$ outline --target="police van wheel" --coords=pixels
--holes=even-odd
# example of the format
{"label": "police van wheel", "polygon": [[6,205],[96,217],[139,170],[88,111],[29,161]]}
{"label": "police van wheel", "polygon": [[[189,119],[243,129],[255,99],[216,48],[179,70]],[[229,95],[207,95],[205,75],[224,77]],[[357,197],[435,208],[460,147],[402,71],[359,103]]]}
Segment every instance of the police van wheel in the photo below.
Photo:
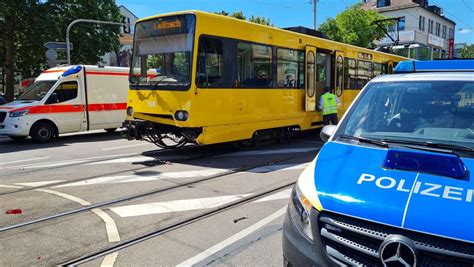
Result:
{"label": "police van wheel", "polygon": [[31,132],[31,136],[33,140],[34,141],[40,143],[46,143],[52,141],[56,135],[55,127],[50,123],[44,122],[38,122],[32,127]]}
{"label": "police van wheel", "polygon": [[13,139],[15,141],[22,141],[26,139],[28,137],[26,136],[9,136],[9,138]]}
{"label": "police van wheel", "polygon": [[116,128],[109,128],[104,130],[108,133],[113,133],[118,129]]}

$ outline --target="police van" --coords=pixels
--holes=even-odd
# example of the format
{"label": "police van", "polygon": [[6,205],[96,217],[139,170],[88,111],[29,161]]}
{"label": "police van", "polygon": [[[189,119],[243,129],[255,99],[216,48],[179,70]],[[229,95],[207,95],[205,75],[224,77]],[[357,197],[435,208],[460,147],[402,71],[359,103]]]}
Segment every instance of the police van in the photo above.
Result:
{"label": "police van", "polygon": [[59,134],[100,129],[104,129],[111,132],[120,127],[126,116],[126,108],[128,85],[128,68],[77,65],[72,66],[52,68],[44,71],[18,100],[0,106],[0,135],[6,135],[16,140],[22,140],[30,135],[35,142],[46,142],[50,141]]}
{"label": "police van", "polygon": [[321,132],[321,138],[326,142],[316,157],[300,176],[292,192],[283,228],[283,253],[286,266],[474,266],[474,60],[460,60],[456,61],[402,62],[395,69],[398,74],[377,77],[367,84],[337,126],[325,126]]}

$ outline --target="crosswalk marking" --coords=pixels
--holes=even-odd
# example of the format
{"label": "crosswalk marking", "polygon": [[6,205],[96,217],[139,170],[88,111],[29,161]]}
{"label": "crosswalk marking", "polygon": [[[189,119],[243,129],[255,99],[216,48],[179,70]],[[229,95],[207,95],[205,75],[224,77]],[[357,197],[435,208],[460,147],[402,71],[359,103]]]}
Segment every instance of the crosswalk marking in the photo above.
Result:
{"label": "crosswalk marking", "polygon": [[251,194],[244,194],[240,195],[236,195],[213,197],[194,199],[178,200],[162,202],[158,202],[142,204],[122,206],[109,209],[121,217],[130,217],[164,213],[185,211],[214,208],[223,205],[230,203],[245,197],[249,196]]}
{"label": "crosswalk marking", "polygon": [[156,175],[140,175],[118,176],[103,177],[90,179],[82,181],[76,182],[55,186],[53,188],[69,187],[80,186],[92,185],[103,184],[110,184],[125,183],[136,182],[153,181],[167,179],[193,178],[206,177],[226,172],[229,170],[225,169],[205,169],[203,170],[186,171],[174,172],[163,173]]}
{"label": "crosswalk marking", "polygon": [[261,198],[253,202],[253,203],[257,203],[270,201],[283,199],[287,199],[290,197],[292,189],[285,189],[287,190],[280,191],[271,195]]}
{"label": "crosswalk marking", "polygon": [[63,182],[66,180],[53,180],[51,181],[47,181],[33,182],[15,183],[15,185],[17,185],[31,187],[43,186],[56,183]]}

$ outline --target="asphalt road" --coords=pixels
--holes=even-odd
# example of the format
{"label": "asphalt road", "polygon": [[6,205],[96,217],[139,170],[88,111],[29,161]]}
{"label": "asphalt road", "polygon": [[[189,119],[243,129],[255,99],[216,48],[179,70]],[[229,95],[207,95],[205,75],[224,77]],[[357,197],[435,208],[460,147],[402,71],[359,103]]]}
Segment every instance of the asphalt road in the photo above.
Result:
{"label": "asphalt road", "polygon": [[[218,266],[282,266],[281,239],[282,222],[291,188],[300,173],[313,158],[322,144],[315,133],[307,133],[285,143],[237,151],[230,145],[199,147],[191,146],[172,151],[158,148],[151,143],[123,140],[118,133],[111,134],[97,131],[84,134],[64,135],[51,144],[35,144],[30,141],[16,142],[0,135],[0,252],[0,266],[56,265],[119,245],[171,226],[177,226],[171,230],[123,247],[119,250],[86,260],[83,266],[175,266],[205,265]],[[188,225],[182,222],[195,218]]]}

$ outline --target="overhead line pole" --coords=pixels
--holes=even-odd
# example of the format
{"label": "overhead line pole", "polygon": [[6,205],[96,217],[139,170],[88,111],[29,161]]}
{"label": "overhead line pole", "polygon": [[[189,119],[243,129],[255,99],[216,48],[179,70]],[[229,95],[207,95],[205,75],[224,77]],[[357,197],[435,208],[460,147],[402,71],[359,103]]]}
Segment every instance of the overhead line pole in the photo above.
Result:
{"label": "overhead line pole", "polygon": [[67,64],[70,65],[71,65],[70,49],[70,44],[69,33],[71,28],[74,24],[82,22],[87,23],[103,24],[116,25],[123,26],[128,24],[126,23],[113,22],[107,21],[103,21],[87,19],[78,19],[76,20],[75,20],[68,25],[66,33],[66,40],[67,60]]}
{"label": "overhead line pole", "polygon": [[317,30],[317,1],[319,0],[313,0],[314,8],[314,30]]}

